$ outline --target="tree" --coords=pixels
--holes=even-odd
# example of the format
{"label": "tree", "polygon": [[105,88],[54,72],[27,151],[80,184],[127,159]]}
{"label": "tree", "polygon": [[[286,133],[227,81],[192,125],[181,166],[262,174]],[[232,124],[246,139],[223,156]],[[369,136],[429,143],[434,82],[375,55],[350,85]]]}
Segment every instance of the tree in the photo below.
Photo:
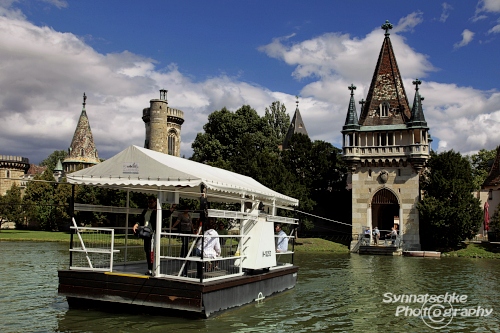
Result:
{"label": "tree", "polygon": [[67,156],[67,152],[64,150],[56,150],[40,163],[40,166],[45,166],[52,171],[54,170],[56,166],[58,161],[61,160],[61,163]]}
{"label": "tree", "polygon": [[14,222],[16,226],[16,229],[21,229],[23,221],[23,209],[21,203],[21,191],[19,187],[14,183],[11,188],[12,189],[7,190],[5,196],[0,197],[0,217],[2,224],[4,219],[9,222]]}
{"label": "tree", "polygon": [[472,169],[472,174],[474,181],[474,186],[475,190],[479,190],[486,179],[488,175],[492,165],[492,163],[496,157],[497,149],[487,150],[482,148],[477,154],[469,155],[468,154],[467,158],[471,165]]}
{"label": "tree", "polygon": [[265,109],[265,113],[264,118],[265,122],[269,125],[271,129],[272,135],[276,140],[276,145],[282,144],[287,132],[290,125],[290,116],[286,113],[286,109],[285,105],[278,101],[272,102],[270,107]]}
{"label": "tree", "polygon": [[452,150],[441,154],[432,153],[428,163],[428,168],[421,179],[421,188],[423,192],[423,199],[418,205],[421,221],[420,231],[422,246],[432,248],[452,248],[457,246],[463,241],[474,236],[477,232],[482,222],[482,211],[479,199],[473,197],[474,183],[471,166],[466,158]]}
{"label": "tree", "polygon": [[52,171],[47,168],[42,175],[35,176],[33,181],[28,182],[23,200],[26,210],[28,226],[38,225],[39,229],[50,231],[57,230],[57,226],[55,222],[54,213],[54,208],[55,203],[54,196],[55,189]]}

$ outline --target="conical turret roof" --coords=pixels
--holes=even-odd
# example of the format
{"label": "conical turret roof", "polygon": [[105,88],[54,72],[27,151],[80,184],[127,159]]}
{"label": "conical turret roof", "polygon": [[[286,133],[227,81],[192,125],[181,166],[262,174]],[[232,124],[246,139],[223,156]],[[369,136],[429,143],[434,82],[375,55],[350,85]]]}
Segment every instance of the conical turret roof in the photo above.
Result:
{"label": "conical turret roof", "polygon": [[67,159],[66,157],[63,163],[71,163],[96,164],[100,163],[97,150],[93,138],[85,107],[86,103],[86,96],[84,92],[84,99],[82,111],[70,146]]}
{"label": "conical turret roof", "polygon": [[392,29],[392,25],[387,21],[382,27],[386,31],[385,36],[371,83],[366,102],[361,111],[359,124],[363,126],[390,125],[404,124],[412,118],[407,97],[389,36],[388,30]]}
{"label": "conical turret roof", "polygon": [[295,112],[285,138],[283,142],[283,149],[286,149],[288,146],[289,141],[290,141],[293,134],[303,134],[307,136],[308,136],[308,134],[301,116],[298,105],[298,99],[296,103],[297,104]]}
{"label": "conical turret roof", "polygon": [[422,127],[427,128],[427,123],[425,119],[422,106],[422,101],[425,99],[420,95],[419,91],[419,87],[418,87],[422,82],[417,78],[413,83],[416,87],[415,95],[413,104],[412,109],[410,122],[408,124],[409,127]]}
{"label": "conical turret roof", "polygon": [[358,120],[358,118],[356,108],[354,97],[354,90],[357,88],[352,84],[347,89],[351,90],[350,99],[349,105],[346,118],[345,125],[343,126],[343,130],[358,130],[360,127]]}

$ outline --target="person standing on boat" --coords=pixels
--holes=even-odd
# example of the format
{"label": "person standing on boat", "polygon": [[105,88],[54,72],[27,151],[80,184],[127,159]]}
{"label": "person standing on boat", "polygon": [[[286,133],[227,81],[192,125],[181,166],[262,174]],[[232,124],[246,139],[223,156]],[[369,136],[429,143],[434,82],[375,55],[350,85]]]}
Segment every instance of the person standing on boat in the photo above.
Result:
{"label": "person standing on boat", "polygon": [[[183,212],[178,218],[174,225],[172,226],[173,228],[180,224],[180,230],[182,234],[192,234],[193,232],[193,226],[190,214],[189,215],[189,211],[186,207]],[[180,256],[182,257],[186,257],[188,252],[189,244],[189,236],[181,236],[182,245],[181,248],[181,252]]]}
{"label": "person standing on boat", "polygon": [[[139,221],[133,226],[133,231],[135,235],[138,231],[138,229],[142,222],[144,227],[150,228],[151,232],[148,237],[143,237],[144,247],[148,268],[146,275],[152,275],[153,262],[152,251],[152,241],[154,237],[154,233],[157,225],[156,221],[157,215],[157,200],[155,196],[148,196],[148,208],[141,213]],[[170,217],[172,213],[175,209],[175,204],[170,206],[170,210],[162,210],[162,218],[166,218]],[[161,223],[160,226],[161,229]]]}
{"label": "person standing on boat", "polygon": [[286,234],[281,228],[281,224],[278,222],[275,226],[275,231],[278,237],[277,239],[276,246],[276,252],[280,253],[281,252],[287,252],[288,250],[288,238]]}

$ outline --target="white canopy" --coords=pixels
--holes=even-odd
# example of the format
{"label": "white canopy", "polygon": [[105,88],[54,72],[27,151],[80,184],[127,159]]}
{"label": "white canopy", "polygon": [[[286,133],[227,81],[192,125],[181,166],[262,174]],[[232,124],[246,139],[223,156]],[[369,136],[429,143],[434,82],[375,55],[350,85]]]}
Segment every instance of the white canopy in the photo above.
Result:
{"label": "white canopy", "polygon": [[75,172],[67,175],[67,181],[72,184],[90,185],[142,192],[155,192],[160,191],[177,192],[183,197],[199,197],[199,187],[202,183],[207,187],[208,193],[219,192],[227,199],[223,201],[240,201],[243,195],[269,203],[275,202],[276,205],[291,206],[298,206],[298,200],[281,194],[266,187],[255,180],[253,178],[186,159],[165,154],[136,146],[131,146],[109,159],[92,167]]}

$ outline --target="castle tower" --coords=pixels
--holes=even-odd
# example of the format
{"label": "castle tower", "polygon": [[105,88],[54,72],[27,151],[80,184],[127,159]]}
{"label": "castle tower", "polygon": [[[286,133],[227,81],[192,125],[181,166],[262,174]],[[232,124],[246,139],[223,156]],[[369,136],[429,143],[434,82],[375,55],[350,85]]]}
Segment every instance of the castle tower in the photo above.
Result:
{"label": "castle tower", "polygon": [[168,107],[167,94],[168,90],[162,89],[160,92],[160,99],[151,99],[149,108],[144,108],[142,118],[145,124],[145,129],[146,131],[144,147],[156,151],[175,156],[180,156],[181,131],[181,127],[184,121],[183,111]]}
{"label": "castle tower", "polygon": [[393,26],[387,20],[382,27],[385,31],[385,36],[366,100],[360,100],[361,108],[360,117],[358,121],[354,96],[355,86],[350,85],[351,95],[345,124],[342,129],[343,139],[343,159],[349,166],[348,186],[352,192],[352,235],[359,235],[365,227],[373,228],[377,226],[384,234],[394,226],[399,229],[405,249],[420,249],[419,228],[419,215],[416,207],[420,199],[419,178],[421,170],[430,156],[429,129],[425,120],[421,103],[423,99],[419,93],[420,80],[415,79],[416,90],[413,107],[410,108],[388,32]]}
{"label": "castle tower", "polygon": [[303,134],[307,136],[308,136],[308,134],[301,116],[298,105],[299,104],[298,97],[297,98],[296,105],[296,109],[288,130],[288,131],[283,142],[283,149],[287,149],[288,147],[289,142],[294,134]]}
{"label": "castle tower", "polygon": [[83,107],[71,144],[68,150],[68,155],[64,160],[62,164],[65,172],[67,173],[79,170],[80,169],[89,167],[100,163],[97,150],[93,138],[88,118],[85,109],[87,97],[84,92],[83,99]]}
{"label": "castle tower", "polygon": [[22,184],[21,179],[30,167],[29,159],[27,158],[18,156],[0,155],[0,195],[5,195],[7,191],[11,189],[12,185],[15,185],[21,188]]}

